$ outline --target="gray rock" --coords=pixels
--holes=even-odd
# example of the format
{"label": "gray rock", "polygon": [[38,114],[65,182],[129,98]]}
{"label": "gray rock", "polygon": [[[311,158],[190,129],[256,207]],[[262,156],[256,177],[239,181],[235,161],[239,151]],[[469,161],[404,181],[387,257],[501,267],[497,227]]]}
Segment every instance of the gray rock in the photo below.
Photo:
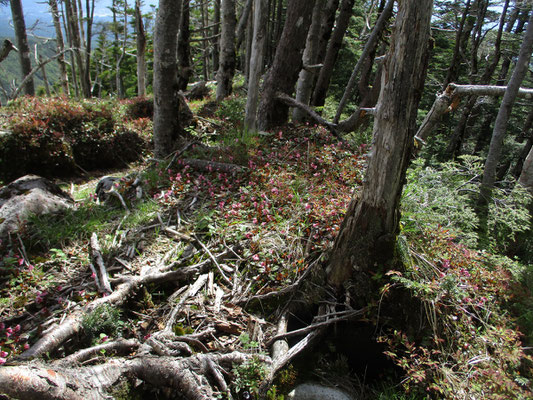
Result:
{"label": "gray rock", "polygon": [[31,215],[40,215],[60,212],[75,205],[73,199],[56,185],[47,179],[34,175],[26,175],[1,188],[0,189],[0,238],[4,238],[10,233],[18,231]]}
{"label": "gray rock", "polygon": [[300,385],[299,385],[292,391],[288,395],[288,400],[355,400],[355,398],[340,390],[315,383],[305,383]]}

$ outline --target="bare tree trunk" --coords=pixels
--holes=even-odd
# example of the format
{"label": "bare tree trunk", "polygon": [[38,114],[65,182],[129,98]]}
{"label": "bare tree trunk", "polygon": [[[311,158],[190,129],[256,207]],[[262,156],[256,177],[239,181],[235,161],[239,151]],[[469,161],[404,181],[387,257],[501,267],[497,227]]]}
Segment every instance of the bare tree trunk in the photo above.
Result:
{"label": "bare tree trunk", "polygon": [[82,45],[80,36],[79,23],[75,5],[75,1],[68,0],[64,0],[67,22],[69,29],[69,33],[73,49],[79,75],[79,80],[84,97],[90,97],[90,88],[84,78],[85,76],[85,67],[82,55]]}
{"label": "bare tree trunk", "polygon": [[337,18],[334,31],[329,42],[323,64],[315,88],[313,95],[312,104],[319,107],[324,105],[335,63],[342,44],[342,41],[348,26],[355,0],[342,0],[341,2],[339,14]]}
{"label": "bare tree trunk", "polygon": [[324,60],[326,53],[328,44],[331,37],[333,28],[335,23],[336,11],[339,5],[339,0],[327,0],[326,4],[324,5],[323,10],[321,17],[321,22],[319,38],[319,42],[317,52],[317,59],[320,63]]}
{"label": "bare tree trunk", "polygon": [[356,83],[356,79],[358,74],[367,58],[377,46],[378,40],[385,28],[385,25],[392,15],[394,0],[389,0],[378,19],[370,36],[366,43],[358,61],[355,66],[338,107],[333,123],[338,123],[343,110],[351,95]]}
{"label": "bare tree trunk", "polygon": [[145,96],[146,92],[146,38],[142,16],[141,9],[141,0],[135,0],[135,19],[136,41],[136,50],[137,72],[137,92],[138,96]]}
{"label": "bare tree trunk", "polygon": [[[12,17],[17,45],[19,52],[19,57],[21,69],[21,75],[23,80],[32,70],[30,55],[30,51],[27,38],[25,22],[21,0],[10,0]],[[33,79],[28,79],[24,86],[24,94],[31,96],[35,96],[35,92]]]}
{"label": "bare tree trunk", "polygon": [[519,183],[527,189],[533,196],[533,147],[532,147],[524,161],[522,170],[519,179]]}
{"label": "bare tree trunk", "polygon": [[[297,84],[296,97],[297,101],[304,104],[308,104],[312,93],[312,87],[316,70],[314,66],[317,62],[318,42],[320,30],[320,17],[323,5],[321,1],[316,1],[313,11],[311,25],[307,36],[305,49],[303,55],[303,67],[300,72]],[[300,108],[295,108],[293,111],[293,119],[298,122],[302,121],[306,114]]]}
{"label": "bare tree trunk", "polygon": [[266,33],[267,5],[266,0],[254,0],[254,26],[252,46],[250,58],[250,71],[249,78],[245,120],[245,127],[250,131],[256,131],[256,126],[257,108],[259,93],[259,84],[264,61],[264,56],[265,44],[267,32]]}
{"label": "bare tree trunk", "polygon": [[461,18],[456,34],[453,56],[447,71],[447,75],[443,85],[443,90],[445,90],[448,84],[456,81],[459,75],[459,71],[461,55],[466,53],[466,48],[468,43],[468,39],[473,28],[473,19],[469,18],[470,6],[471,0],[467,0]]}
{"label": "bare tree trunk", "polygon": [[273,63],[265,79],[263,95],[259,107],[258,129],[266,130],[286,122],[288,118],[288,105],[276,99],[277,92],[291,95],[294,89],[302,63],[302,54],[304,49],[308,29],[310,24],[314,1],[310,0],[291,0],[288,4],[286,19],[282,35],[277,48]]}
{"label": "bare tree trunk", "polygon": [[[91,57],[92,47],[92,29],[94,17],[94,0],[86,0],[86,8],[87,12],[86,29],[85,52],[85,68],[83,80],[85,81],[84,85],[86,85],[88,89],[87,93],[89,98],[92,94],[91,87],[92,89],[90,74]],[[84,26],[81,23],[80,26]]]}
{"label": "bare tree trunk", "polygon": [[180,27],[178,37],[178,46],[177,50],[178,62],[178,90],[186,91],[189,81],[193,71],[190,62],[190,0],[182,0],[181,16],[180,21]]}
{"label": "bare tree trunk", "polygon": [[236,50],[238,51],[243,41],[246,28],[247,28],[250,14],[252,9],[253,0],[247,0],[239,20],[236,30]]}
{"label": "bare tree trunk", "polygon": [[121,73],[121,64],[124,59],[126,51],[127,37],[127,26],[128,28],[127,19],[127,0],[124,0],[124,4],[123,13],[124,17],[123,30],[123,36],[121,50],[120,54],[117,59],[115,67],[116,73],[116,77],[117,93],[119,98],[125,98],[125,93],[123,81]]}
{"label": "bare tree trunk", "polygon": [[335,243],[329,266],[327,270],[329,283],[337,287],[343,286],[347,279],[352,278],[359,296],[365,297],[373,287],[368,274],[374,271],[377,265],[384,265],[391,261],[393,257],[399,221],[399,203],[406,172],[411,154],[416,126],[417,107],[421,96],[426,73],[429,46],[430,24],[433,0],[421,0],[416,2],[400,2],[394,30],[382,77],[382,89],[376,109],[374,127],[374,140],[363,189],[358,199],[353,199],[349,206]]}
{"label": "bare tree trunk", "polygon": [[222,25],[220,43],[220,58],[219,67],[217,73],[217,81],[216,100],[220,101],[232,93],[232,83],[235,70],[236,59],[235,50],[235,27],[236,23],[235,14],[235,0],[222,0],[221,5],[222,17],[221,21]]}
{"label": "bare tree trunk", "polygon": [[516,178],[519,178],[523,169],[524,161],[528,155],[530,151],[531,147],[533,147],[533,108],[529,113],[523,131],[523,137],[527,138],[526,143],[517,160],[515,166],[512,171],[512,175]]}
{"label": "bare tree trunk", "polygon": [[[254,23],[254,15],[251,13],[248,18],[248,21],[246,29],[246,49],[244,53],[244,66],[245,84],[248,88],[249,83],[251,63],[252,45],[253,41]],[[263,47],[265,41],[263,39]],[[264,56],[264,51],[263,54]]]}
{"label": "bare tree trunk", "polygon": [[[58,7],[57,4],[57,0],[49,0],[48,2],[52,16],[53,21],[56,35],[56,48],[58,53],[62,52],[65,48],[64,43],[60,20]],[[60,75],[61,86],[64,94],[68,96],[70,95],[70,91],[68,79],[68,75],[64,56],[60,56],[58,60]]]}
{"label": "bare tree trunk", "polygon": [[156,21],[154,36],[154,80],[153,84],[154,96],[154,150],[156,157],[161,158],[171,153],[173,134],[178,130],[178,122],[177,113],[179,105],[177,93],[176,71],[177,67],[177,43],[178,25],[180,9],[180,3],[174,0],[160,0]]}
{"label": "bare tree trunk", "polygon": [[[214,10],[213,33],[212,45],[213,49],[212,51],[213,61],[213,72],[215,73],[219,70],[220,54],[220,45],[221,41],[219,37],[220,32],[221,14],[221,0],[214,0]],[[206,20],[206,26],[210,25]],[[208,15],[206,12],[206,16]]]}
{"label": "bare tree trunk", "polygon": [[482,242],[486,239],[487,229],[488,206],[495,181],[497,167],[501,152],[503,141],[511,111],[519,91],[522,82],[528,70],[529,63],[533,49],[533,11],[530,15],[527,28],[520,50],[519,56],[517,62],[506,90],[494,125],[492,137],[489,148],[489,152],[485,163],[480,193],[477,205],[480,222],[480,237]]}

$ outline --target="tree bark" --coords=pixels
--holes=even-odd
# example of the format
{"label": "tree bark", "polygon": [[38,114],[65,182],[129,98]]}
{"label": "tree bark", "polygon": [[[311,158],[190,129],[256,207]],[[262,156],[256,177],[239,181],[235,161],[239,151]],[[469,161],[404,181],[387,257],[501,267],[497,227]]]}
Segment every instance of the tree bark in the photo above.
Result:
{"label": "tree bark", "polygon": [[248,25],[249,18],[252,8],[253,0],[247,0],[240,17],[236,30],[236,50],[238,50],[243,42],[245,30]]}
{"label": "tree bark", "polygon": [[[27,38],[25,22],[21,0],[10,0],[12,17],[17,45],[19,52],[19,57],[21,69],[21,75],[23,80],[30,73],[32,69],[30,55],[30,51]],[[34,83],[33,79],[28,79],[24,86],[24,94],[31,96],[35,95]]]}
{"label": "tree bark", "polygon": [[250,131],[256,131],[257,109],[259,94],[259,86],[264,60],[264,54],[266,37],[267,33],[266,29],[267,9],[265,0],[254,0],[254,27],[251,54],[250,57],[250,70],[248,84],[248,91],[245,118],[245,127]]}
{"label": "tree bark", "polygon": [[10,52],[13,51],[17,51],[18,53],[18,50],[9,39],[5,39],[3,42],[2,48],[0,50],[0,63],[7,58]]}
{"label": "tree bark", "polygon": [[520,154],[512,171],[512,175],[516,178],[519,178],[523,169],[524,162],[528,155],[530,150],[533,145],[533,108],[529,113],[525,124],[523,130],[522,138],[527,138],[526,143]]}
{"label": "tree bark", "polygon": [[324,105],[335,63],[346,31],[348,26],[355,0],[342,0],[341,2],[339,14],[336,21],[336,25],[329,42],[324,60],[323,65],[320,71],[313,95],[312,104],[315,106],[319,107]]}
{"label": "tree bark", "polygon": [[533,11],[530,15],[527,28],[520,50],[517,62],[504,95],[494,126],[486,162],[485,163],[479,198],[477,204],[480,223],[480,237],[482,242],[484,242],[487,231],[486,223],[488,215],[488,207],[496,177],[496,172],[505,133],[510,115],[522,82],[528,70],[529,63],[533,49]]}
{"label": "tree bark", "polygon": [[[58,53],[62,53],[65,47],[64,42],[59,15],[59,12],[57,4],[57,0],[49,0],[48,2],[52,16],[55,31],[56,35],[56,48]],[[64,56],[60,56],[58,60],[60,75],[60,79],[61,85],[63,92],[66,96],[70,96],[70,91],[68,79],[68,75],[65,61]]]}
{"label": "tree bark", "polygon": [[360,289],[359,296],[365,297],[372,289],[369,276],[377,267],[389,263],[393,257],[399,221],[399,202],[411,153],[416,126],[417,107],[421,96],[426,73],[429,46],[430,24],[433,1],[424,0],[415,2],[400,2],[390,48],[384,67],[380,97],[377,106],[373,132],[374,139],[363,188],[359,198],[351,201],[336,240],[327,271],[329,283],[336,287],[341,287],[350,277],[356,285],[356,289]]}
{"label": "tree bark", "polygon": [[533,146],[529,152],[525,160],[524,161],[522,170],[519,179],[519,183],[529,191],[533,196]]}
{"label": "tree bark", "polygon": [[85,71],[86,67],[82,54],[82,45],[80,36],[79,23],[78,17],[75,6],[75,1],[65,0],[65,6],[67,22],[71,38],[71,42],[73,49],[79,75],[79,80],[81,87],[83,97],[90,97],[90,88],[84,78],[86,76]]}
{"label": "tree bark", "polygon": [[[312,20],[307,37],[305,49],[303,55],[303,67],[300,72],[297,84],[296,97],[297,101],[304,104],[308,104],[312,93],[312,89],[315,73],[315,69],[311,69],[307,67],[317,64],[318,44],[320,29],[320,16],[322,12],[322,2],[316,0],[312,15]],[[293,120],[301,122],[306,114],[300,108],[295,108],[293,111]]]}
{"label": "tree bark", "polygon": [[314,1],[310,0],[289,0],[286,19],[282,35],[277,48],[273,63],[265,78],[263,95],[259,107],[258,129],[266,130],[284,123],[288,120],[288,106],[276,99],[276,93],[280,92],[291,95],[294,89],[302,63],[302,54],[304,49],[308,29],[310,24]]}
{"label": "tree bark", "polygon": [[91,97],[92,93],[91,88],[92,88],[90,75],[90,71],[92,48],[92,29],[94,17],[94,0],[86,0],[86,8],[87,12],[86,27],[85,53],[85,66],[86,66],[83,77],[84,83],[88,89],[87,90],[87,97]]}
{"label": "tree bark", "polygon": [[235,12],[235,0],[221,0],[221,10],[222,14],[221,18],[222,29],[221,27],[220,50],[220,56],[219,67],[217,73],[217,81],[216,100],[219,102],[232,93],[232,83],[235,70],[236,59],[235,50],[235,27],[236,23]]}
{"label": "tree bark", "polygon": [[334,120],[334,123],[338,123],[343,110],[350,97],[355,86],[357,76],[367,58],[375,48],[388,20],[389,20],[392,15],[394,0],[388,0],[388,1],[377,21],[371,34],[364,47],[361,55],[355,66],[338,107]]}
{"label": "tree bark", "polygon": [[137,96],[145,96],[146,92],[146,38],[142,16],[141,9],[141,0],[135,0],[135,20],[136,42],[136,50],[137,72]]}
{"label": "tree bark", "polygon": [[177,51],[178,63],[178,90],[186,91],[188,84],[193,72],[190,62],[190,0],[182,0],[181,11],[180,25],[178,37]]}
{"label": "tree bark", "polygon": [[174,0],[160,0],[156,21],[154,36],[154,80],[153,84],[154,96],[154,152],[156,157],[162,158],[171,153],[173,134],[178,130],[178,120],[176,116],[179,107],[176,76],[177,64],[177,41],[178,25],[180,10],[180,3]]}

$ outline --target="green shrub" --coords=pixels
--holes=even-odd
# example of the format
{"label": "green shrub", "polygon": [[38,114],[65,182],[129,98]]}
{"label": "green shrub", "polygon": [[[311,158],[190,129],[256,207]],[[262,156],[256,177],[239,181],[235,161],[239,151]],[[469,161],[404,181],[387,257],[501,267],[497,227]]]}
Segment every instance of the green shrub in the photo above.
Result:
{"label": "green shrub", "polygon": [[98,306],[93,310],[84,316],[82,322],[82,326],[85,335],[85,339],[90,343],[94,345],[99,341],[103,341],[107,340],[107,337],[113,337],[117,335],[122,327],[123,323],[120,319],[120,310],[106,304],[103,304]]}
{"label": "green shrub", "polygon": [[34,173],[45,176],[62,176],[75,174],[78,166],[87,169],[118,166],[130,161],[139,159],[146,142],[135,133],[114,120],[114,115],[118,113],[116,103],[109,101],[74,101],[62,98],[27,98],[17,99],[3,109],[3,115],[0,121],[6,132],[0,136],[0,179],[9,181],[28,173]]}

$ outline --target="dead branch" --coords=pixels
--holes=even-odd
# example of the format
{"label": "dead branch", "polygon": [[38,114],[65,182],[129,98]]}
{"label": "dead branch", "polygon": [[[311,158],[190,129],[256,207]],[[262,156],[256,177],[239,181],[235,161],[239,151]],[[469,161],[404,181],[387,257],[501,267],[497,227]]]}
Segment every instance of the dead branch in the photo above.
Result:
{"label": "dead branch", "polygon": [[110,294],[113,291],[110,284],[108,275],[101,250],[97,235],[93,231],[90,241],[91,259],[99,268],[97,272],[98,282],[99,280],[100,285],[99,285],[106,294]]}
{"label": "dead branch", "polygon": [[121,339],[119,340],[102,344],[81,350],[55,362],[57,364],[63,366],[80,363],[100,354],[104,351],[107,353],[112,352],[119,354],[126,354],[134,350],[140,346],[140,343],[134,339],[125,340],[127,339]]}
{"label": "dead branch", "polygon": [[3,43],[2,47],[0,50],[0,62],[1,62],[8,57],[8,56],[11,51],[15,51],[18,52],[18,50],[14,45],[9,39],[5,39]]}
{"label": "dead branch", "polygon": [[[99,365],[76,368],[66,368],[56,365],[28,365],[5,366],[0,369],[0,393],[30,400],[66,399],[81,400],[97,400],[110,398],[106,392],[124,376],[142,380],[156,387],[169,387],[180,393],[185,399],[202,400],[214,398],[217,391],[226,391],[228,386],[221,371],[230,371],[234,364],[241,364],[250,359],[252,355],[236,352],[224,354],[199,354],[185,358],[161,357],[148,355],[132,358],[113,358]],[[271,364],[270,357],[257,356],[263,363]],[[208,380],[209,376],[215,379]]]}

